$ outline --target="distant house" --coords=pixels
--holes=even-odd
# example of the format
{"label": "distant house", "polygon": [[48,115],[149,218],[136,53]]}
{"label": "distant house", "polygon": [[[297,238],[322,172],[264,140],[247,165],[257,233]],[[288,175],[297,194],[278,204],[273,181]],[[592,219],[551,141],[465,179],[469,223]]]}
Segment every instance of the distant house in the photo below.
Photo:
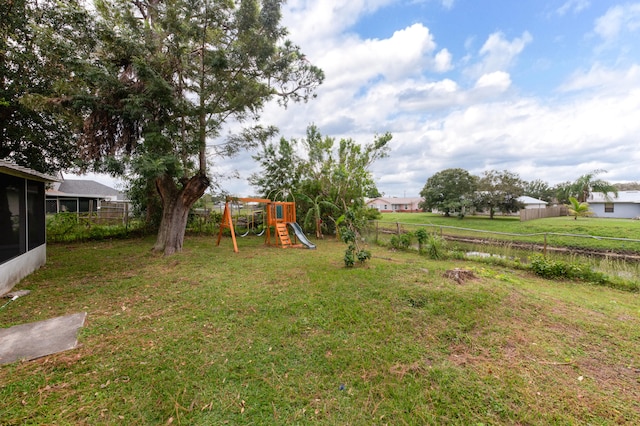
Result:
{"label": "distant house", "polygon": [[381,212],[420,212],[424,211],[418,205],[424,200],[419,197],[402,198],[394,197],[381,197],[377,198],[369,199],[366,203],[370,208],[374,208]]}
{"label": "distant house", "polygon": [[528,196],[520,196],[517,200],[523,204],[525,209],[531,209],[546,208],[548,204],[547,202]]}
{"label": "distant house", "polygon": [[45,184],[56,181],[56,178],[14,164],[0,159],[0,295],[9,291],[17,282],[43,265],[46,261],[45,191]]}
{"label": "distant house", "polygon": [[53,187],[46,192],[46,214],[65,212],[77,212],[81,213],[92,212],[96,212],[99,208],[102,201],[124,201],[124,195],[117,190],[106,185],[90,180],[64,180],[54,184]]}
{"label": "distant house", "polygon": [[593,213],[594,217],[609,218],[635,218],[640,217],[640,191],[619,191],[618,196],[609,193],[607,198],[604,193],[596,192],[592,193],[587,200],[590,208]]}

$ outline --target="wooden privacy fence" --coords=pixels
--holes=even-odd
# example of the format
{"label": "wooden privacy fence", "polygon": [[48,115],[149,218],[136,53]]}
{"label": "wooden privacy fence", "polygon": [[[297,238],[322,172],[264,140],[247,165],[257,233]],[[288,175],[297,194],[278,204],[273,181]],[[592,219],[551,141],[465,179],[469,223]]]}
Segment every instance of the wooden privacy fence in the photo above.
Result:
{"label": "wooden privacy fence", "polygon": [[78,219],[90,225],[96,224],[99,225],[123,225],[127,226],[129,222],[129,205],[125,202],[119,202],[101,201],[100,208],[96,211],[91,211],[82,213],[78,213]]}
{"label": "wooden privacy fence", "polygon": [[542,208],[534,209],[526,209],[520,210],[520,221],[527,221],[537,219],[552,217],[559,217],[568,215],[568,208],[565,206],[553,206],[551,207]]}

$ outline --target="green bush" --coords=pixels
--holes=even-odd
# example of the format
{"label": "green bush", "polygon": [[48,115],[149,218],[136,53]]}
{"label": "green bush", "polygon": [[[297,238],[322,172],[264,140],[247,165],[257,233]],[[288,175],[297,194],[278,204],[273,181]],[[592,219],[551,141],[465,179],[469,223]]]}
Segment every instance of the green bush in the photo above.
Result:
{"label": "green bush", "polygon": [[422,228],[421,228],[417,230],[416,230],[414,234],[416,237],[418,242],[419,248],[419,252],[422,253],[423,249],[423,248],[427,242],[429,237],[429,234],[426,229]]}
{"label": "green bush", "polygon": [[393,235],[390,240],[391,247],[400,250],[404,250],[408,249],[411,245],[413,240],[413,234],[409,232],[398,235]]}
{"label": "green bush", "polygon": [[367,222],[359,219],[354,211],[350,210],[344,215],[344,219],[340,228],[340,233],[342,241],[348,245],[347,249],[343,258],[346,267],[354,267],[356,258],[362,265],[367,260],[371,258],[371,253],[360,246],[358,241],[360,238],[359,229],[363,227]]}
{"label": "green bush", "polygon": [[364,216],[367,221],[378,220],[382,219],[383,216],[381,212],[375,208],[369,208],[364,210]]}
{"label": "green bush", "polygon": [[78,221],[76,213],[59,213],[57,214],[47,216],[46,226],[47,238],[48,241],[64,241],[65,236],[68,236],[75,233],[78,226]]}
{"label": "green bush", "polygon": [[459,249],[453,249],[448,251],[447,252],[447,256],[452,259],[457,260],[465,260],[467,257],[465,252]]}
{"label": "green bush", "polygon": [[445,258],[447,254],[446,251],[446,241],[442,238],[434,234],[429,233],[426,229],[423,228],[416,230],[414,234],[418,240],[419,250],[419,254],[426,254],[431,259],[437,260]]}
{"label": "green bush", "polygon": [[413,241],[413,234],[409,232],[401,235],[400,238],[402,248],[406,249],[410,248]]}
{"label": "green bush", "polygon": [[[212,209],[207,216],[199,215],[192,212],[189,215],[186,230],[186,232],[191,233],[214,235],[219,231],[219,225],[222,221],[222,213],[221,213]],[[256,228],[261,228],[263,224],[256,224]]]}
{"label": "green bush", "polygon": [[425,246],[425,252],[428,257],[435,260],[442,259],[446,257],[446,243],[444,239],[434,234],[430,234],[427,239]]}
{"label": "green bush", "polygon": [[363,249],[362,249],[357,252],[356,256],[358,259],[360,263],[364,263],[367,260],[371,259],[372,254],[371,253],[370,251]]}
{"label": "green bush", "polygon": [[46,228],[47,236],[47,241],[51,243],[66,242],[77,242],[93,240],[100,240],[114,238],[127,238],[135,234],[139,234],[141,229],[140,223],[136,222],[131,223],[127,226],[123,225],[103,225],[93,224],[89,221],[83,218],[79,220],[77,213],[58,213],[58,214],[47,216]]}
{"label": "green bush", "polygon": [[400,240],[398,235],[392,235],[389,242],[390,246],[395,249],[399,249],[400,247]]}
{"label": "green bush", "polygon": [[543,278],[552,279],[561,278],[582,280],[590,282],[602,284],[607,282],[607,276],[601,272],[593,271],[590,265],[586,264],[553,259],[548,258],[539,254],[531,257],[530,262],[530,269],[535,273]]}
{"label": "green bush", "polygon": [[362,264],[363,264],[372,257],[371,252],[367,250],[363,249],[358,249],[353,245],[349,245],[346,251],[343,259],[346,267],[354,267],[356,258]]}
{"label": "green bush", "polygon": [[349,247],[345,252],[344,258],[343,258],[345,266],[348,267],[353,267],[355,263],[355,260],[354,251],[350,245]]}

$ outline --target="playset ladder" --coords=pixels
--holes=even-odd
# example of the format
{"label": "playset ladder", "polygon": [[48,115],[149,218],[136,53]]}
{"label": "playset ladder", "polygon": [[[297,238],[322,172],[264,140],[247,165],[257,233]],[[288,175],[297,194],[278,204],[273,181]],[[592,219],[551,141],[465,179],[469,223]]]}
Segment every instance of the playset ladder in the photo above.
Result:
{"label": "playset ladder", "polygon": [[289,247],[292,245],[288,231],[286,223],[277,223],[276,226],[276,233],[282,247]]}

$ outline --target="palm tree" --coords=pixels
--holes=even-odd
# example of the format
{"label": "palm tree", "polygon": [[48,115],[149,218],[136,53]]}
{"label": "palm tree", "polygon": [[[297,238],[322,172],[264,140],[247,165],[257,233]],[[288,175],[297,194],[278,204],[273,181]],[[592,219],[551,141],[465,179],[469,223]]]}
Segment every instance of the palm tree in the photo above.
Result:
{"label": "palm tree", "polygon": [[315,225],[315,233],[317,239],[322,239],[321,222],[322,224],[321,215],[322,206],[323,207],[329,210],[338,210],[338,207],[334,204],[328,201],[322,200],[323,195],[321,194],[312,199],[312,198],[304,194],[298,194],[298,197],[311,205],[305,216],[303,223],[303,226],[308,227],[313,222]]}
{"label": "palm tree", "polygon": [[608,193],[613,193],[617,198],[618,192],[617,188],[608,182],[601,179],[594,179],[599,174],[608,172],[606,170],[598,169],[583,175],[574,182],[571,186],[571,193],[581,202],[586,202],[590,195],[594,192],[600,192],[604,194],[605,198],[609,199]]}
{"label": "palm tree", "polygon": [[570,205],[568,205],[570,215],[574,215],[574,220],[577,220],[578,216],[584,217],[592,215],[594,213],[590,209],[588,202],[581,202],[574,197],[569,197]]}

